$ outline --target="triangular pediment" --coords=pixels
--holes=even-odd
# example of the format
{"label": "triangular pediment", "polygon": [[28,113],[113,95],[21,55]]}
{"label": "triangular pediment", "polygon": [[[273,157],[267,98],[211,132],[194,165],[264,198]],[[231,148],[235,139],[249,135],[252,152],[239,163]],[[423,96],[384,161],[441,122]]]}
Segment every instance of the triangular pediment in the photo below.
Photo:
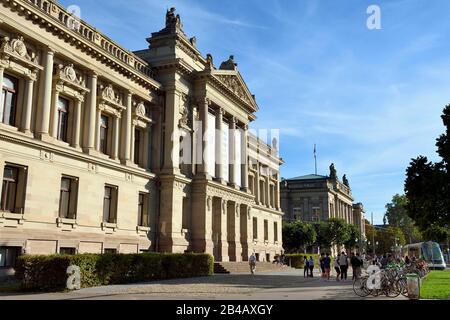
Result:
{"label": "triangular pediment", "polygon": [[253,95],[252,95],[242,77],[239,72],[240,71],[234,70],[214,70],[211,74],[232,92],[241,100],[244,102],[255,111],[259,110]]}

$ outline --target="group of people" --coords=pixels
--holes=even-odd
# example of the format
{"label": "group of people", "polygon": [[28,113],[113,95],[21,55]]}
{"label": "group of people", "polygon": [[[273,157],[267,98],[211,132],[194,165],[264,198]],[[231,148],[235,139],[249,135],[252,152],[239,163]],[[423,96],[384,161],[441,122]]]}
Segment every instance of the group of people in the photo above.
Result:
{"label": "group of people", "polygon": [[[363,260],[359,253],[351,253],[351,257],[348,257],[344,251],[333,258],[332,258],[329,253],[322,253],[319,259],[319,266],[322,278],[330,281],[331,273],[331,265],[333,264],[334,269],[336,272],[336,281],[347,280],[349,266],[352,266],[353,280],[361,276],[361,269],[363,266]],[[314,265],[314,260],[311,255],[308,260],[307,256],[304,256],[304,277],[313,277]]]}

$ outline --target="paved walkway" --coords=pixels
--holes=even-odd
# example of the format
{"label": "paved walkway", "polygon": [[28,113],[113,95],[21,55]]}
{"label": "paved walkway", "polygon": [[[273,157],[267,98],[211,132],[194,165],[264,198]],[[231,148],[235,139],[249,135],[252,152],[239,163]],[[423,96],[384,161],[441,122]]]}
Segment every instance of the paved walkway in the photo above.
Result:
{"label": "paved walkway", "polygon": [[[206,277],[166,280],[147,283],[108,286],[83,289],[67,293],[49,293],[17,295],[0,295],[0,300],[15,299],[46,299],[54,300],[102,299],[153,300],[166,300],[170,299],[181,300],[195,299],[244,300],[260,299],[265,300],[305,300],[338,299],[362,299],[353,293],[351,277],[347,281],[339,282],[334,280],[326,281],[317,276],[313,278],[303,278],[303,270],[285,269],[280,271],[260,273],[255,275],[245,274],[217,275]],[[369,297],[368,300],[383,299],[393,299],[384,297]],[[404,299],[402,296],[395,299]]]}

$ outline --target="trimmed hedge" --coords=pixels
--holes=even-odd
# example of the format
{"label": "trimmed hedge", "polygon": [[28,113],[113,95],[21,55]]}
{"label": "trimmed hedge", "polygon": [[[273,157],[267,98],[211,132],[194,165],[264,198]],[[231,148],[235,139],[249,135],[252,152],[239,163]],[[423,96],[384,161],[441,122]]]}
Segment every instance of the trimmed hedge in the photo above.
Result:
{"label": "trimmed hedge", "polygon": [[182,254],[154,253],[143,253],[139,254],[90,254],[68,255],[24,255],[17,258],[16,276],[21,282],[22,290],[48,291],[65,290],[67,278],[66,271],[71,264],[80,267],[81,279],[81,288],[113,284],[120,284],[164,279],[181,278],[212,275],[214,263],[212,256],[205,254],[196,254],[192,253]]}
{"label": "trimmed hedge", "polygon": [[306,255],[309,260],[309,256],[313,256],[315,268],[319,266],[319,261],[320,255],[318,254],[308,254],[310,253],[304,254],[299,253],[297,254],[286,254],[287,264],[289,264],[289,259],[291,262],[291,267],[299,269],[303,269],[304,267],[304,258],[302,258]]}

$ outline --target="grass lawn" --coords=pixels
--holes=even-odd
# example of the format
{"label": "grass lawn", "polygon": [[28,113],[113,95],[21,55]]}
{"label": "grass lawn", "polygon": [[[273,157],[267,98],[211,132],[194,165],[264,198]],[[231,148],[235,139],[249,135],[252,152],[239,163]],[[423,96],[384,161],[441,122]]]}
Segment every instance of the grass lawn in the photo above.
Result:
{"label": "grass lawn", "polygon": [[428,275],[424,280],[420,290],[420,298],[425,299],[437,299],[446,300],[450,298],[450,270],[445,270],[441,271],[435,270],[436,271],[431,271]]}

